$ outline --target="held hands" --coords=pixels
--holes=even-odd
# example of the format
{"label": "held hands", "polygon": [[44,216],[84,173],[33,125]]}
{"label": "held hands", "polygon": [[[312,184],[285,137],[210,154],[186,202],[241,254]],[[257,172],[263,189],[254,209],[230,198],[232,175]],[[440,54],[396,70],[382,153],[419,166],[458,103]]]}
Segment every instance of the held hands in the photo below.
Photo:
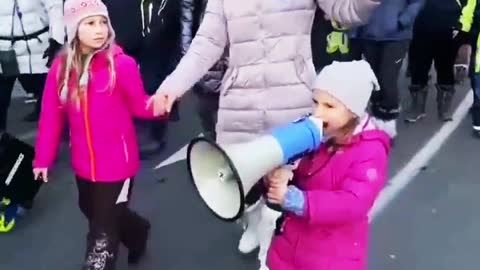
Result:
{"label": "held hands", "polygon": [[286,193],[288,188],[288,182],[293,178],[293,173],[290,169],[283,167],[279,167],[281,168],[276,169],[268,174],[265,179],[268,187],[267,197],[269,202],[273,204],[283,205]]}
{"label": "held hands", "polygon": [[33,169],[34,179],[39,181],[48,182],[48,169],[46,168],[35,168]]}
{"label": "held hands", "polygon": [[147,102],[147,109],[152,108],[153,105],[153,107],[154,115],[157,116],[161,115],[168,114],[170,113],[175,102],[179,97],[180,96],[170,93],[166,93],[159,90],[152,96],[150,98]]}

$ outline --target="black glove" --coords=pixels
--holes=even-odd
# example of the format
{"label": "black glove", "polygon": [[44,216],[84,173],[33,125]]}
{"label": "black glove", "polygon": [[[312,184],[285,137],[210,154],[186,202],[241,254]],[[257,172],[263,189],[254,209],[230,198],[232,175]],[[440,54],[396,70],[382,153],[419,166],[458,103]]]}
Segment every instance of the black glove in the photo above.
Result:
{"label": "black glove", "polygon": [[61,50],[62,46],[62,45],[55,40],[51,38],[49,40],[49,46],[45,51],[43,55],[43,59],[47,58],[48,56],[48,60],[46,65],[49,69],[51,65],[58,52]]}

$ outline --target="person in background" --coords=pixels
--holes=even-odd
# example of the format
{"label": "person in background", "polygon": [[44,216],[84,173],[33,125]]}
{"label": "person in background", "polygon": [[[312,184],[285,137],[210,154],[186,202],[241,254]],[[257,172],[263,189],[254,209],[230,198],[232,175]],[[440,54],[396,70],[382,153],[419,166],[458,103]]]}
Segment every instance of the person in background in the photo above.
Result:
{"label": "person in background", "polygon": [[64,52],[55,59],[47,77],[35,149],[34,168],[33,172],[37,180],[48,182],[48,174],[53,164],[60,144],[63,127],[68,123],[72,166],[76,180],[79,207],[88,222],[88,230],[85,257],[82,269],[87,270],[95,269],[114,270],[120,242],[128,248],[128,264],[137,264],[145,253],[150,227],[150,223],[129,208],[134,178],[140,167],[137,141],[132,117],[149,118],[160,116],[161,111],[148,106],[149,96],[145,94],[143,85],[137,64],[133,58],[125,54],[121,48],[114,43],[115,34],[110,22],[107,7],[99,0],[67,0],[64,8],[68,42]]}
{"label": "person in background", "polygon": [[[2,0],[0,6],[0,122],[0,132],[7,130],[8,111],[14,86],[17,79],[27,93],[33,93],[36,99],[40,101],[44,84],[51,61],[64,42],[65,36],[63,20],[63,0]],[[25,117],[25,121],[37,121],[39,117],[41,102],[36,102],[34,110]]]}
{"label": "person in background", "polygon": [[362,54],[370,64],[379,81],[380,87],[380,91],[374,92],[371,102],[373,107],[371,107],[373,116],[382,120],[386,131],[387,129],[391,137],[395,137],[397,133],[396,122],[400,112],[400,96],[398,86],[398,79],[405,56],[408,50],[410,41],[412,37],[412,30],[415,19],[421,8],[424,0],[390,0],[382,2],[378,9],[375,10],[367,24],[358,28],[353,31],[361,47]]}
{"label": "person in background", "polygon": [[469,44],[471,48],[471,56],[469,68],[469,76],[473,93],[473,102],[472,106],[470,110],[472,127],[472,131],[476,138],[480,138],[480,72],[480,10],[480,5],[477,5],[476,8],[471,31]]}
{"label": "person in background", "polygon": [[[194,85],[193,89],[198,99],[197,100],[196,107],[205,136],[214,140],[216,137],[215,127],[217,120],[217,116],[219,105],[219,94],[221,83],[228,66],[228,49],[225,49],[224,55],[221,58],[207,73],[201,80]],[[207,0],[183,0],[185,8],[190,9],[191,13],[184,12],[185,16],[183,17],[184,29],[190,29],[190,31],[183,31],[184,35],[184,42],[183,52],[186,53],[190,45],[191,41],[197,32],[201,22],[204,16],[207,3]],[[191,16],[185,15],[187,14],[191,14]]]}
{"label": "person in background", "polygon": [[454,65],[458,50],[461,46],[470,42],[470,35],[475,11],[477,4],[477,0],[425,0],[425,4],[419,13],[415,22],[409,58],[411,71],[411,80],[410,89],[411,103],[404,120],[409,123],[415,123],[426,116],[426,109],[428,90],[429,71],[433,61],[436,70],[437,80],[436,84],[437,94],[436,98],[438,119],[442,121],[448,121],[452,120],[451,106],[455,91]]}
{"label": "person in background", "polygon": [[311,41],[312,51],[312,59],[317,73],[321,71],[325,66],[329,65],[335,61],[344,61],[361,60],[361,52],[358,45],[357,47],[354,40],[349,37],[349,29],[340,25],[334,21],[330,20],[322,9],[318,8],[315,13],[314,20],[312,27]]}
{"label": "person in background", "polygon": [[[185,10],[184,1],[192,1],[190,0],[103,0],[111,16],[112,24],[117,33],[117,41],[127,54],[135,58],[139,66],[146,93],[152,95],[170,72],[174,69],[182,55],[182,20]],[[168,121],[160,121],[153,119],[137,119],[136,123],[139,129],[140,136],[140,151],[142,159],[148,159],[160,153],[165,148],[168,125]],[[172,121],[178,120],[177,105],[169,116]]]}

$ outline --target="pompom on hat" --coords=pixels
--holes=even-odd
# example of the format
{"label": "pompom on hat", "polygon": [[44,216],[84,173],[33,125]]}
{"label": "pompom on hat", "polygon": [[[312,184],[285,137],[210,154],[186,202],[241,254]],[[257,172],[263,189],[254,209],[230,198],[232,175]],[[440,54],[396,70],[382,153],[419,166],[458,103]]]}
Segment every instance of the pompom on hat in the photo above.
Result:
{"label": "pompom on hat", "polygon": [[321,72],[316,77],[312,89],[325,91],[340,101],[353,113],[358,117],[361,118],[365,115],[368,104],[373,91],[378,91],[380,88],[378,81],[369,63],[363,60],[358,61],[344,62],[335,61],[331,64],[323,68]]}
{"label": "pompom on hat", "polygon": [[108,20],[109,29],[111,36],[111,40],[106,43],[111,43],[114,38],[114,32],[110,22],[109,15],[107,8],[104,3],[100,0],[67,0],[64,5],[64,19],[66,27],[68,44],[71,44],[76,36],[80,22],[84,19],[88,17],[95,16],[105,16]]}

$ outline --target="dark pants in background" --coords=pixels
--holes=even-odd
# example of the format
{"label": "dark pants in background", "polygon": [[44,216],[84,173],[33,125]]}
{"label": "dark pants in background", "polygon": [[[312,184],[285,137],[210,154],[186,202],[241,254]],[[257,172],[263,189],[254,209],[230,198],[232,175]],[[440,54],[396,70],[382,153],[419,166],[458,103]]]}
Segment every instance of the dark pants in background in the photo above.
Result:
{"label": "dark pants in background", "polygon": [[452,37],[452,32],[450,31],[433,33],[422,30],[414,30],[413,37],[411,44],[409,59],[411,72],[411,81],[412,85],[426,86],[428,83],[431,66],[433,61],[436,70],[437,78],[437,84],[453,86],[455,83],[453,68],[459,45]]}
{"label": "dark pants in background", "polygon": [[197,113],[200,118],[201,125],[204,132],[205,137],[207,137],[213,140],[216,140],[216,130],[217,117],[219,105],[219,93],[206,93],[199,91],[194,91],[198,98],[196,106]]}
{"label": "dark pants in background", "polygon": [[[146,142],[144,141],[139,142],[141,154],[142,158],[147,158],[158,153],[162,150],[166,143],[166,137],[168,125],[168,121],[152,119],[136,119],[137,126],[144,132],[139,132],[140,134],[147,133],[147,137],[149,137]],[[149,66],[140,68],[146,93],[149,95],[154,95],[160,85],[169,73],[169,72],[173,71],[174,66],[170,64],[171,68],[163,70],[159,70]],[[176,121],[179,119],[178,104],[175,104],[172,109],[169,120]],[[143,135],[138,137],[144,137]]]}
{"label": "dark pants in background", "polygon": [[6,77],[0,74],[0,131],[5,131],[7,127],[8,111],[10,105],[12,93],[14,88],[15,81],[18,79],[21,85],[27,93],[33,93],[38,99],[35,105],[34,115],[35,114],[39,115],[41,107],[41,100],[46,79],[47,74],[23,74],[18,76],[10,77]]}
{"label": "dark pants in background", "polygon": [[429,72],[433,61],[437,77],[436,87],[437,91],[436,97],[438,118],[442,121],[452,121],[452,114],[451,110],[453,97],[455,93],[455,84],[454,65],[458,50],[461,45],[459,41],[453,38],[453,34],[451,30],[439,31],[434,32],[421,26],[415,26],[413,33],[413,38],[411,42],[411,48],[409,57],[411,73],[411,78],[410,93],[412,97],[411,105],[405,120],[411,123],[415,123],[426,115],[426,107],[428,91]]}
{"label": "dark pants in background", "polygon": [[[85,260],[82,270],[94,270],[98,269],[107,270],[114,270],[116,262],[119,244],[122,243],[128,248],[129,252],[139,251],[145,249],[150,225],[148,221],[140,216],[136,213],[128,208],[128,203],[132,189],[133,178],[128,182],[124,181],[109,183],[95,182],[77,177],[78,198],[79,208],[88,221],[89,230],[87,236],[87,240]],[[121,192],[123,188],[127,188],[128,192],[124,200],[119,200],[122,196]]]}
{"label": "dark pants in background", "polygon": [[374,116],[384,120],[393,120],[397,118],[400,110],[400,98],[398,86],[398,79],[404,58],[409,46],[409,41],[373,41],[365,40],[362,45],[363,47],[363,54],[367,62],[368,61],[377,77],[380,85],[380,91],[374,93],[372,97],[372,109]]}

